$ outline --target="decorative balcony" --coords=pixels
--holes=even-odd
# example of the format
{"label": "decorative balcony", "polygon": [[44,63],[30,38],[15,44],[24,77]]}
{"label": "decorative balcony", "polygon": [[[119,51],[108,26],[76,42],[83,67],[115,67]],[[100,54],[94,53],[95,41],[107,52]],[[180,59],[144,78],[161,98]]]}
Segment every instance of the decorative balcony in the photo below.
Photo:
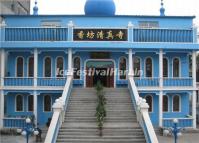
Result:
{"label": "decorative balcony", "polygon": [[192,86],[193,84],[193,79],[188,77],[189,78],[164,78],[163,83],[164,86]]}
{"label": "decorative balcony", "polygon": [[[163,86],[166,87],[181,87],[191,87],[193,84],[193,79],[188,77],[183,77],[185,78],[164,78],[163,81]],[[5,77],[4,80],[4,85],[7,86],[33,86],[34,84],[34,78],[22,77]],[[64,86],[66,81],[66,77],[38,77],[37,80],[37,86]],[[156,77],[147,78],[145,77],[135,77],[134,79],[137,87],[158,87],[160,82],[160,78]],[[126,80],[117,80],[116,83],[116,85],[120,87],[122,86],[126,86],[128,85],[128,81]],[[74,80],[73,83],[75,85],[83,85],[83,80]]]}
{"label": "decorative balcony", "polygon": [[14,27],[12,28],[6,28],[5,31],[5,41],[67,41],[68,29],[69,28],[47,28],[43,27],[31,28],[18,28]]}
{"label": "decorative balcony", "polygon": [[[7,77],[5,78],[4,79],[4,85],[7,86],[33,86],[34,84],[34,78],[29,78],[25,77],[21,78],[17,77]],[[64,77],[41,77],[37,78],[37,85],[40,86],[64,86],[66,81],[66,78]]]}
{"label": "decorative balcony", "polygon": [[[178,125],[180,127],[193,127],[193,118],[177,118],[179,122]],[[163,121],[163,127],[169,127],[173,126],[173,118],[164,118]]]}
{"label": "decorative balcony", "polygon": [[191,29],[151,29],[153,28],[149,29],[142,28],[144,29],[136,28],[135,27],[133,36],[134,42],[175,42],[192,43],[193,41],[193,30]]}
{"label": "decorative balcony", "polygon": [[66,78],[64,77],[48,77],[50,78],[46,77],[39,77],[41,78],[37,78],[37,85],[40,86],[64,86],[66,82]]}
{"label": "decorative balcony", "polygon": [[136,86],[140,87],[153,86],[159,86],[159,78],[144,78],[140,77],[142,78],[137,77],[139,78],[136,77],[134,78]]}
{"label": "decorative balcony", "polygon": [[5,117],[3,120],[3,124],[4,128],[24,128],[26,124],[25,119],[26,118],[22,118],[12,117],[14,118],[9,117]]}
{"label": "decorative balcony", "polygon": [[[48,27],[9,27],[5,28],[5,41],[67,41],[68,37],[67,38],[68,32],[68,28],[66,27],[54,27],[56,28]],[[193,29],[172,29],[152,28],[134,28],[133,31],[133,41],[136,42],[173,42],[188,43],[192,43],[193,41]]]}
{"label": "decorative balcony", "polygon": [[21,77],[23,78],[17,77],[8,77],[4,78],[4,85],[7,86],[33,86],[33,78],[29,78]]}

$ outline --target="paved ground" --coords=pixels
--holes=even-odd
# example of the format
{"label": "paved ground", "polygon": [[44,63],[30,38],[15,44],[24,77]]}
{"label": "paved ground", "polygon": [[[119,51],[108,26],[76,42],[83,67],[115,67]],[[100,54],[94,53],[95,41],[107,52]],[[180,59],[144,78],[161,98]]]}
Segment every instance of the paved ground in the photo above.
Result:
{"label": "paved ground", "polygon": [[[1,135],[0,138],[0,143],[26,143],[26,140],[24,136],[7,135],[6,135]],[[191,134],[182,134],[184,135],[180,137],[178,141],[178,143],[198,143],[199,141],[199,133],[193,133]],[[169,137],[158,136],[159,143],[174,143],[173,139],[170,135]],[[31,137],[29,141],[29,143],[35,143],[35,138],[33,137]],[[44,141],[44,136],[42,140]]]}
{"label": "paved ground", "polygon": [[[26,143],[26,137],[25,136],[12,134],[8,135],[1,135],[0,133],[0,143]],[[35,136],[31,136],[29,139],[29,143],[36,143],[36,139]],[[37,142],[39,143],[43,143],[45,139],[45,134],[42,134],[42,142]]]}
{"label": "paved ground", "polygon": [[[20,136],[8,135],[0,135],[0,143],[26,143],[26,138],[24,136]],[[35,138],[31,137],[29,140],[29,143],[35,143]]]}
{"label": "paved ground", "polygon": [[[178,143],[199,143],[199,133],[191,133],[187,134],[183,134],[180,138],[179,136]],[[173,137],[169,136],[169,137],[158,136],[159,143],[174,143],[174,141]]]}

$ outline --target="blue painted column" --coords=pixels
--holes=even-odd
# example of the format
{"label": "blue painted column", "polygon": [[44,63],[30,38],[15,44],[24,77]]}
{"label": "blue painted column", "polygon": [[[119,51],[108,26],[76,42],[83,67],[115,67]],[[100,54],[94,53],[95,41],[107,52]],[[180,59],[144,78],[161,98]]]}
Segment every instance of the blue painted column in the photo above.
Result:
{"label": "blue painted column", "polygon": [[197,43],[197,27],[195,25],[193,28],[193,43]]}
{"label": "blue painted column", "polygon": [[74,26],[73,21],[69,21],[68,26],[68,39],[67,37],[68,41],[73,41],[73,28]]}
{"label": "blue painted column", "polygon": [[133,37],[133,25],[131,21],[128,23],[128,42],[134,42]]}

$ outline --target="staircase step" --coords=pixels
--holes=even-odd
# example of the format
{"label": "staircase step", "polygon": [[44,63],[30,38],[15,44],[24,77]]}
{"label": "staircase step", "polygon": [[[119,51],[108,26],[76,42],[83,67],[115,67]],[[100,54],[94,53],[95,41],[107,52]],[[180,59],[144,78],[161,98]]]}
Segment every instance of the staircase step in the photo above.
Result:
{"label": "staircase step", "polygon": [[107,115],[105,118],[103,126],[103,136],[99,136],[99,131],[96,120],[95,113],[96,115],[97,99],[96,90],[93,88],[74,88],[71,95],[70,99],[65,116],[65,120],[59,132],[58,137],[56,142],[59,143],[146,143],[146,141],[142,129],[138,123],[135,111],[133,108],[130,96],[129,97],[129,92],[127,88],[104,88],[104,92],[106,99],[106,110]]}
{"label": "staircase step", "polygon": [[82,140],[84,139],[72,138],[74,139],[57,139],[56,143],[67,143],[65,142],[70,143],[95,143],[93,142],[98,143],[103,143],[101,142],[106,143],[142,143],[146,142],[144,138],[140,139],[132,139],[134,138],[128,139],[117,139],[119,138],[113,139],[102,139],[104,138],[98,139],[86,139]]}

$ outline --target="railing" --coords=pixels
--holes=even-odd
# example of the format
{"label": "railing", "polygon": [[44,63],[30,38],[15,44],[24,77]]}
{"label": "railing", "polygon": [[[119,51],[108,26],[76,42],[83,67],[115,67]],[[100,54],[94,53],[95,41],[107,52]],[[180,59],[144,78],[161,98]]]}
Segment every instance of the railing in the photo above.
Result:
{"label": "railing", "polygon": [[66,82],[66,78],[64,77],[41,77],[37,78],[37,85],[40,86],[64,86]]}
{"label": "railing", "polygon": [[189,43],[193,42],[193,30],[191,29],[151,29],[146,29],[136,28],[135,27],[133,36],[134,42],[184,42]]}
{"label": "railing", "polygon": [[[144,133],[147,143],[158,143],[158,141],[153,127],[149,116],[148,109],[148,104],[144,103],[141,102],[144,101],[141,97],[139,97],[138,91],[135,84],[134,79],[133,77],[129,77],[129,87],[131,98],[134,108],[135,109],[138,120],[144,132]],[[147,108],[146,106],[147,104]]]}
{"label": "railing", "polygon": [[31,28],[18,28],[14,27],[12,28],[10,27],[5,29],[5,41],[67,41],[68,29],[69,28],[47,28],[43,27]]}
{"label": "railing", "polygon": [[[33,86],[33,78],[25,77],[5,77],[4,80],[4,85],[7,86]],[[66,77],[38,77],[37,80],[37,85],[40,86],[64,86],[66,81]],[[163,85],[166,86],[192,86],[193,84],[193,79],[188,77],[180,78],[164,78],[163,81]],[[134,77],[134,80],[137,87],[147,87],[147,86],[151,87],[155,87],[159,86],[159,84],[160,78],[156,77],[149,78],[143,77]],[[117,80],[116,83],[118,86],[127,85],[129,81],[125,80]],[[74,85],[75,84],[83,85],[83,81],[77,80],[79,81],[74,81]]]}
{"label": "railing", "polygon": [[18,77],[5,77],[4,80],[4,85],[7,86],[33,86],[33,78]]}
{"label": "railing", "polygon": [[9,118],[4,118],[3,120],[3,124],[4,128],[24,128],[26,124],[25,119],[26,118],[11,118],[7,117]]}
{"label": "railing", "polygon": [[159,86],[159,78],[144,78],[140,77],[142,78],[137,77],[139,78],[135,77],[134,79],[136,86],[139,86],[137,87],[142,86]]}
{"label": "railing", "polygon": [[[178,126],[181,127],[193,127],[193,118],[177,118],[178,120]],[[163,127],[172,127],[173,125],[173,118],[163,118]]]}
{"label": "railing", "polygon": [[67,76],[67,81],[65,85],[64,90],[60,99],[56,101],[54,105],[53,104],[53,109],[54,109],[52,118],[51,123],[46,136],[45,141],[44,143],[56,143],[57,138],[59,130],[62,124],[62,122],[64,122],[65,111],[66,111],[68,103],[71,93],[72,87],[72,82],[73,84],[72,80],[73,76],[69,76],[68,78]]}
{"label": "railing", "polygon": [[193,84],[193,78],[164,78],[163,83],[164,86],[192,86]]}

